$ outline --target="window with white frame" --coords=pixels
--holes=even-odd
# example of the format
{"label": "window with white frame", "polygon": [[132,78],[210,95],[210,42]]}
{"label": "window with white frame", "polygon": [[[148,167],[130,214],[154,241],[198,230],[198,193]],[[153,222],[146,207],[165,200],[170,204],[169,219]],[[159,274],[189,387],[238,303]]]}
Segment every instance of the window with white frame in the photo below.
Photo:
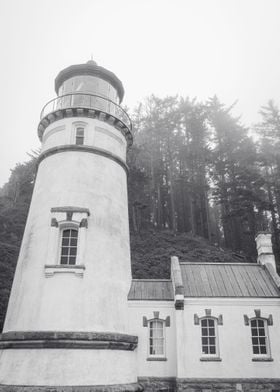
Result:
{"label": "window with white frame", "polygon": [[90,214],[89,210],[83,207],[69,206],[51,207],[51,222],[48,243],[47,263],[45,265],[45,276],[49,277],[57,273],[67,272],[74,273],[78,276],[83,276],[83,272],[85,269],[84,261],[85,255],[86,233],[88,225],[88,218]]}
{"label": "window with white frame", "polygon": [[165,335],[164,326],[164,321],[158,319],[154,319],[149,321],[149,355],[152,356],[164,356],[165,354],[165,338],[164,333]]}
{"label": "window with white frame", "polygon": [[83,145],[84,143],[84,128],[82,127],[77,127],[76,130],[76,142],[75,140],[76,145]]}
{"label": "window with white frame", "polygon": [[206,317],[201,319],[201,343],[202,351],[203,355],[217,355],[217,335],[216,320],[213,318]]}
{"label": "window with white frame", "polygon": [[198,314],[194,314],[194,324],[200,326],[200,344],[202,356],[200,359],[202,361],[221,361],[220,355],[218,335],[218,327],[223,325],[223,317],[221,314],[216,316],[212,315],[211,309],[205,309],[205,314],[200,316]]}
{"label": "window with white frame", "polygon": [[154,317],[148,320],[147,317],[143,316],[143,327],[148,327],[148,354],[147,361],[167,361],[166,354],[166,328],[170,326],[170,315],[163,319],[159,317],[159,311],[153,311]]}
{"label": "window with white frame", "polygon": [[78,242],[78,230],[75,228],[66,228],[68,229],[63,229],[61,233],[61,245],[60,264],[63,265],[75,265],[76,263],[77,254]]}
{"label": "window with white frame", "polygon": [[244,315],[244,320],[245,326],[250,326],[251,344],[253,356],[252,361],[274,361],[271,357],[271,353],[270,344],[269,338],[268,327],[273,325],[273,318],[271,314],[263,314],[260,309],[254,309],[254,314],[248,315]]}
{"label": "window with white frame", "polygon": [[255,318],[250,320],[251,333],[252,345],[253,354],[256,355],[268,355],[269,353],[268,336],[267,326],[267,322],[265,319],[259,318]]}

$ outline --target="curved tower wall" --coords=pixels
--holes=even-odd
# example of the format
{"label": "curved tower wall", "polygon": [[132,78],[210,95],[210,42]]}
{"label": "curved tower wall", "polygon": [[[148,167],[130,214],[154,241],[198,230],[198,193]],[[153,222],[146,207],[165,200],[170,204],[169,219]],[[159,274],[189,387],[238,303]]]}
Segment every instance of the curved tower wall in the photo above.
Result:
{"label": "curved tower wall", "polygon": [[[109,157],[96,154],[94,149],[85,151],[80,146],[76,151],[64,150],[45,157],[39,164],[36,181],[16,274],[21,284],[14,284],[5,324],[4,331],[53,330],[113,331],[127,332],[127,303],[126,299],[131,279],[126,176],[126,168]],[[96,119],[70,118],[55,122],[45,129],[42,155],[56,147],[75,146],[75,129],[78,124],[85,127],[85,146],[99,148],[119,158],[119,160],[125,162],[126,148],[125,138],[114,128]],[[60,228],[51,226],[52,218],[64,221],[66,217],[66,212],[56,213],[51,212],[51,208],[69,206],[89,209],[88,226],[85,230],[85,244],[78,243],[78,250],[82,251],[79,264],[84,266],[83,276],[76,274],[81,270],[73,271],[62,270],[48,277],[49,265],[58,265],[60,254]],[[79,213],[74,213],[72,219],[80,221]]]}
{"label": "curved tower wall", "polygon": [[[0,364],[0,384],[13,385],[47,386],[80,385],[104,385],[136,383],[135,349],[137,344],[137,337],[129,335],[127,296],[131,280],[131,270],[128,217],[126,152],[127,143],[126,130],[120,129],[120,123],[99,106],[90,111],[72,102],[72,111],[63,110],[63,104],[41,121],[42,148],[34,190],[12,289],[2,338],[11,344],[8,350],[3,342]],[[61,265],[62,231],[72,228],[78,231],[76,265]],[[62,82],[59,91],[70,82],[76,86],[83,78],[84,84],[81,91],[105,95],[104,91],[99,91],[98,86],[104,86],[103,82],[91,84],[93,76],[78,75]],[[116,88],[113,85],[107,96],[111,99],[118,96]],[[83,128],[83,143],[77,143],[77,132],[79,128]],[[19,371],[12,371],[15,365]]]}

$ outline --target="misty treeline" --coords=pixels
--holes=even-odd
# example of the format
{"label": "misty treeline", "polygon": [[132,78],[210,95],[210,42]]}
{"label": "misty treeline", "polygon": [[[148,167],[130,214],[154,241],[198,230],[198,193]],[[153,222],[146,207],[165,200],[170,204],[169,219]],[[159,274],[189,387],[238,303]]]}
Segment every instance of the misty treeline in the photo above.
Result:
{"label": "misty treeline", "polygon": [[185,232],[208,239],[211,243],[253,256],[256,256],[255,237],[258,231],[272,231],[275,251],[279,255],[280,201],[280,114],[278,107],[270,100],[266,106],[261,108],[261,122],[250,129],[245,126],[232,113],[233,106],[228,108],[215,96],[204,102],[171,96],[162,99],[152,95],[139,105],[132,115],[134,127],[134,144],[128,153],[128,164],[130,168],[129,185],[131,229],[136,233],[151,226],[156,230],[169,229],[176,233]]}

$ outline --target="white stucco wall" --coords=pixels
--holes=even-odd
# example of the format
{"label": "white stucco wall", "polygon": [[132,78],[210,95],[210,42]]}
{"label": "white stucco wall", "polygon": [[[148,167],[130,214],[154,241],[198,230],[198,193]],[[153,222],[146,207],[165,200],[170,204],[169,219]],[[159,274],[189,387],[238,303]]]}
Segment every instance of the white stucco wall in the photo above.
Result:
{"label": "white stucco wall", "polygon": [[75,144],[75,132],[77,127],[84,127],[85,133],[84,145],[103,149],[114,154],[125,161],[126,159],[126,142],[125,138],[120,131],[105,122],[96,119],[71,117],[73,118],[65,118],[54,122],[46,128],[43,138],[42,151],[43,152],[51,148],[64,145]]}
{"label": "white stucco wall", "polygon": [[86,350],[40,349],[24,350],[26,349],[15,350],[3,350],[0,354],[0,384],[11,384],[11,379],[14,385],[41,385],[50,386],[61,385],[65,386],[88,385],[104,385],[130,383],[137,381],[136,376],[134,353],[130,352],[109,350]]}
{"label": "white stucco wall", "polygon": [[[137,369],[139,377],[168,377],[191,378],[279,378],[280,360],[279,332],[280,328],[280,301],[276,299],[236,299],[226,298],[222,299],[199,298],[195,299],[185,299],[185,310],[175,310],[172,302],[143,301],[129,301],[130,326],[131,332],[139,336],[139,342],[137,352]],[[270,341],[272,362],[252,362],[253,357],[251,341],[251,331],[250,326],[245,326],[244,319],[244,313],[251,317],[255,317],[254,309],[260,309],[262,317],[267,317],[272,313],[273,325],[268,327],[269,341]],[[143,326],[143,316],[153,318],[153,311],[160,311],[160,318],[171,316],[171,327],[166,329],[166,362],[147,361],[148,353],[148,328]],[[223,315],[223,325],[218,325],[218,343],[221,361],[217,362],[199,361],[203,357],[201,345],[201,325],[194,325],[194,314],[198,314],[199,318],[205,316],[205,309],[211,309],[212,316]]]}
{"label": "white stucco wall", "polygon": [[[174,303],[169,301],[164,302],[160,301],[129,301],[129,323],[130,333],[138,335],[137,362],[137,373],[139,377],[145,376],[148,377],[172,377],[176,376],[176,355],[175,332]],[[154,318],[154,311],[159,312],[159,318],[165,320],[169,315],[170,319],[170,327],[165,327],[165,353],[166,361],[148,361],[149,355],[149,327],[143,327],[143,315],[149,320]]]}
{"label": "white stucco wall", "polygon": [[[185,301],[184,320],[184,328],[185,334],[183,344],[177,345],[178,355],[178,377],[188,378],[279,378],[280,360],[279,332],[280,326],[280,301],[276,299],[232,299],[228,298],[222,299],[209,299],[189,299]],[[271,356],[274,362],[252,362],[253,357],[250,326],[245,326],[243,314],[247,314],[250,317],[255,317],[254,309],[260,309],[262,316],[267,317],[271,313],[273,317],[273,325],[268,327],[269,338],[271,347]],[[218,325],[218,337],[221,362],[203,362],[199,360],[202,356],[201,347],[201,326],[194,324],[194,313],[200,316],[205,316],[205,309],[211,309],[212,316],[217,316],[221,314],[223,317],[223,325]]]}
{"label": "white stucco wall", "polygon": [[[19,258],[5,324],[4,330],[61,330],[108,331],[127,332],[127,306],[126,299],[130,284],[131,273],[126,182],[126,172],[119,164],[107,158],[86,152],[69,151],[50,156],[43,160],[39,166],[35,187]],[[48,260],[48,252],[52,230],[56,230],[59,237],[59,228],[51,228],[51,207],[74,206],[89,208],[91,214],[88,218],[87,238],[84,251],[84,260],[85,270],[83,278],[67,272],[46,278],[43,267],[47,264],[59,264],[58,256]]]}

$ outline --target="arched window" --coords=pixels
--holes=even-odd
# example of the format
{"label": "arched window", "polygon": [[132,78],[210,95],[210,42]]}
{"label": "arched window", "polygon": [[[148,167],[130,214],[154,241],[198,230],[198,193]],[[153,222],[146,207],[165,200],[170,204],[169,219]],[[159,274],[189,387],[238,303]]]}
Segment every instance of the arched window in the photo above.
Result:
{"label": "arched window", "polygon": [[149,355],[152,356],[163,356],[165,353],[164,329],[164,321],[158,319],[154,319],[149,321]]}
{"label": "arched window", "polygon": [[200,325],[201,331],[201,348],[202,356],[199,361],[221,361],[220,354],[219,344],[218,333],[219,326],[223,326],[223,318],[222,314],[214,316],[211,309],[205,309],[205,316],[199,317],[199,314],[194,314],[194,325]]}
{"label": "arched window", "polygon": [[74,228],[67,228],[62,231],[61,246],[60,264],[65,265],[75,265],[76,263],[77,252],[78,230]]}
{"label": "arched window", "polygon": [[260,309],[254,309],[254,314],[248,315],[244,314],[244,322],[246,326],[250,326],[251,334],[251,341],[253,356],[252,361],[272,361],[271,354],[271,350],[269,338],[269,334],[268,327],[273,325],[273,319],[272,314],[263,314]]}
{"label": "arched window", "polygon": [[201,319],[201,335],[202,349],[202,353],[205,355],[217,355],[217,342],[216,325],[216,321],[214,318],[206,317]]}
{"label": "arched window", "polygon": [[84,128],[82,127],[77,127],[76,130],[76,145],[83,145],[84,143]]}
{"label": "arched window", "polygon": [[269,353],[268,337],[267,328],[267,321],[266,319],[258,318],[254,318],[250,320],[251,331],[252,347],[254,356],[255,355],[268,355]]}

